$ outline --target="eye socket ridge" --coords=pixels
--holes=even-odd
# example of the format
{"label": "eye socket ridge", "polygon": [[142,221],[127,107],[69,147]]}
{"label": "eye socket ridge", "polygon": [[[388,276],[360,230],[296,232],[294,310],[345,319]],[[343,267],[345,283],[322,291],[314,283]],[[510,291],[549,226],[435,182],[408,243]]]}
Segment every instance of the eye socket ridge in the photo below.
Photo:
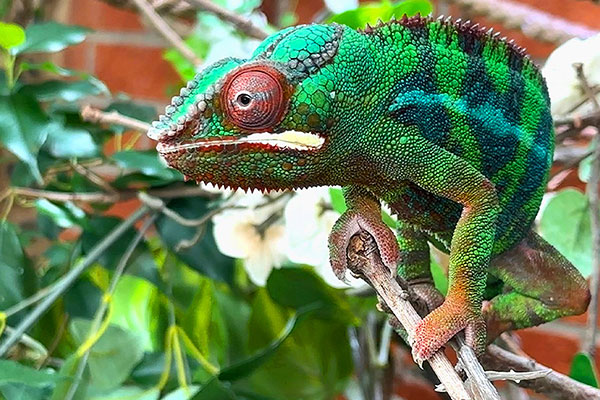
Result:
{"label": "eye socket ridge", "polygon": [[224,117],[232,124],[243,130],[251,132],[272,130],[282,119],[288,107],[289,98],[292,92],[292,88],[283,74],[273,67],[266,65],[249,65],[239,69],[226,78],[221,93],[221,101]]}

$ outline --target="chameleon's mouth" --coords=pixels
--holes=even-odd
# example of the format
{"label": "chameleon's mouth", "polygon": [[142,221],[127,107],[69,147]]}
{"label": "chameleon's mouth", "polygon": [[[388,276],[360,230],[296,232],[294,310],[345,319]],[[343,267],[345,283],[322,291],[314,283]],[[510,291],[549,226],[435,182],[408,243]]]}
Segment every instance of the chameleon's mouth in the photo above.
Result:
{"label": "chameleon's mouth", "polygon": [[156,148],[159,153],[164,154],[183,151],[199,150],[203,151],[222,150],[239,150],[240,147],[248,147],[267,149],[294,150],[305,151],[318,150],[325,144],[325,138],[318,133],[289,130],[279,133],[262,132],[240,137],[238,136],[222,136],[202,138],[197,140],[182,143],[164,142],[159,142]]}

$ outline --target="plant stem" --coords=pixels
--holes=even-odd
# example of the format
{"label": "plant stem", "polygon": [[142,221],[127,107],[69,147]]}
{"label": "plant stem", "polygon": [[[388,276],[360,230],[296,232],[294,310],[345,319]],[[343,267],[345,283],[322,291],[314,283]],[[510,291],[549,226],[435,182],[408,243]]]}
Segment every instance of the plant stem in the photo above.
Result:
{"label": "plant stem", "polygon": [[[129,245],[122,256],[109,284],[109,287],[95,314],[90,330],[88,334],[88,338],[94,338],[99,330],[106,312],[119,280],[123,274],[129,260],[142,238],[144,234],[154,221],[155,214],[146,221]],[[93,346],[101,336],[95,338],[93,343],[84,351],[78,364],[76,372],[73,378],[73,382],[68,391],[65,400],[72,400],[77,390],[80,380],[83,375],[89,354]],[[105,318],[109,318],[110,312]]]}
{"label": "plant stem", "polygon": [[[600,199],[598,194],[598,190],[600,181],[600,145],[599,134],[597,133],[593,141],[594,145],[594,149],[590,176],[586,188],[586,192],[588,199],[591,224],[593,251],[593,266],[590,285],[591,297],[586,330],[586,336],[582,346],[582,351],[593,358],[595,352],[597,331],[598,299],[600,288]],[[586,96],[593,105],[595,112],[600,112],[600,105],[583,71],[583,64],[578,63],[574,65],[578,78]],[[596,125],[600,130],[600,124]]]}
{"label": "plant stem", "polygon": [[74,282],[83,272],[88,267],[109,247],[121,237],[135,222],[146,214],[149,210],[146,206],[142,206],[114,229],[91,250],[85,258],[80,261],[64,276],[56,283],[53,290],[23,319],[0,345],[0,357],[3,357],[6,353],[20,338],[52,305]]}

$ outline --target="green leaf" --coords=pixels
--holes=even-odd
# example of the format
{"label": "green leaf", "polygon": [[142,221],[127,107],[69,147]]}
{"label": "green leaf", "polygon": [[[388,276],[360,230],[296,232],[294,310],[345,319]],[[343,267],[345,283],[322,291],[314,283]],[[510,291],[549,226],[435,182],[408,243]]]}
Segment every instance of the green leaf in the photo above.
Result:
{"label": "green leaf", "polygon": [[[347,334],[347,325],[336,321],[326,321],[308,316],[293,331],[272,355],[248,377],[252,389],[262,395],[280,399],[328,399],[333,398],[342,391],[353,369],[351,351]],[[251,349],[259,349],[266,346],[280,335],[292,314],[284,308],[273,302],[263,288],[257,294],[252,305],[252,313],[249,325],[249,344]]]}
{"label": "green leaf", "polygon": [[0,385],[0,399],[21,400],[45,400],[49,398],[51,391],[52,387],[34,387],[24,384],[20,384],[15,383],[9,384]]}
{"label": "green leaf", "polygon": [[0,142],[10,151],[27,164],[33,176],[41,184],[42,180],[37,161],[37,155],[42,145],[45,141],[52,124],[35,99],[19,93],[8,96],[0,96]]}
{"label": "green leaf", "polygon": [[192,385],[186,388],[180,388],[176,390],[165,395],[161,400],[188,400],[192,398],[195,394],[199,392],[201,386]]}
{"label": "green leaf", "polygon": [[143,389],[138,387],[132,386],[124,386],[119,388],[108,393],[99,394],[91,395],[88,400],[158,400],[160,396],[160,390],[155,388],[147,389]]}
{"label": "green leaf", "polygon": [[103,291],[87,279],[85,278],[79,278],[67,291],[63,296],[64,312],[72,318],[80,318],[89,319],[93,318],[102,301]]}
{"label": "green leaf", "polygon": [[38,52],[57,52],[62,50],[69,46],[80,43],[84,40],[87,34],[91,31],[85,27],[64,25],[56,22],[51,21],[28,26],[25,31],[26,35],[26,41],[19,46],[12,48],[11,52],[14,54],[20,54]]}
{"label": "green leaf", "polygon": [[[195,270],[215,280],[229,282],[233,282],[233,272],[234,260],[220,253],[216,246],[212,231],[212,222],[207,222],[202,238],[191,248],[176,252],[175,249],[181,240],[190,239],[194,236],[196,229],[192,227],[185,227],[166,216],[160,215],[156,221],[157,230],[162,241],[166,244],[167,248],[177,254],[178,258]],[[201,217],[209,211],[207,199],[199,197],[189,197],[172,200],[166,205],[172,210],[187,218],[193,219]]]}
{"label": "green leaf", "polygon": [[380,18],[383,21],[388,21],[395,16],[399,18],[404,15],[412,16],[417,14],[426,15],[430,14],[433,10],[431,3],[427,0],[405,0],[394,4],[389,1],[383,1],[380,3],[369,3],[352,10],[347,11],[333,16],[329,18],[328,22],[334,22],[346,25],[355,29],[364,28],[367,24],[375,25]]}
{"label": "green leaf", "polygon": [[36,199],[35,205],[38,212],[51,218],[55,224],[62,228],[67,228],[84,223],[84,218],[86,217],[85,212],[70,202],[59,205],[53,203],[45,199]]}
{"label": "green leaf", "polygon": [[272,355],[276,352],[297,326],[300,317],[318,308],[314,306],[310,306],[301,309],[290,317],[278,336],[273,341],[263,348],[258,350],[249,357],[241,361],[235,363],[221,370],[219,374],[219,379],[228,381],[237,380],[248,376],[263,364]]}
{"label": "green leaf", "polygon": [[592,163],[593,161],[593,156],[589,156],[585,158],[579,163],[578,172],[578,176],[581,181],[587,183],[591,174]]}
{"label": "green leaf", "polygon": [[111,320],[111,324],[122,327],[137,337],[140,344],[145,351],[153,351],[157,340],[158,310],[157,289],[145,280],[134,276],[125,275],[119,280],[112,298],[113,310]]}
{"label": "green leaf", "polygon": [[86,158],[95,157],[100,154],[99,148],[88,131],[84,129],[59,125],[57,122],[54,129],[50,129],[44,147],[51,155],[57,158],[69,159],[74,158]]}
{"label": "green leaf", "polygon": [[[91,349],[88,359],[88,364],[90,375],[90,383],[96,388],[106,390],[120,386],[129,376],[134,367],[143,358],[143,350],[141,344],[136,336],[121,328],[110,324],[106,331],[94,345]],[[92,323],[88,320],[76,319],[71,323],[70,330],[76,342],[80,345],[86,339]]]}
{"label": "green leaf", "polygon": [[571,364],[571,369],[569,375],[572,378],[582,383],[589,385],[593,387],[598,388],[598,380],[594,360],[587,355],[583,353],[577,353],[574,357]]}
{"label": "green leaf", "polygon": [[62,378],[51,370],[37,370],[20,364],[15,361],[7,360],[0,360],[0,386],[9,383],[19,383],[34,387],[39,387],[50,386],[55,384]]}
{"label": "green leaf", "polygon": [[39,101],[45,101],[62,100],[66,102],[73,102],[87,97],[107,93],[103,84],[98,85],[98,80],[93,81],[91,80],[65,81],[59,80],[49,80],[39,84],[28,85],[24,88],[32,92]]}
{"label": "green leaf", "polygon": [[543,211],[539,227],[541,235],[561,253],[586,277],[590,275],[592,268],[592,248],[590,215],[587,198],[584,194],[574,189],[564,189],[552,197]]}
{"label": "green leaf", "polygon": [[[149,255],[148,245],[142,241],[138,246],[130,259],[126,273],[132,275],[141,277],[152,283],[157,287],[162,288],[157,272],[157,267],[153,259]],[[89,252],[94,245],[104,237],[122,221],[118,218],[112,217],[100,217],[96,216],[87,220],[87,225],[81,238],[83,253]],[[110,270],[114,270],[129,244],[133,239],[136,233],[135,229],[128,229],[122,237],[122,239],[116,242],[105,251],[98,259],[99,264]]]}
{"label": "green leaf", "polygon": [[112,158],[120,167],[129,171],[138,171],[148,176],[174,181],[178,181],[182,180],[181,172],[168,168],[159,157],[157,152],[153,150],[147,151],[126,150],[113,154]]}
{"label": "green leaf", "polygon": [[445,296],[447,292],[448,288],[448,278],[446,274],[440,265],[435,261],[433,257],[431,257],[431,271],[433,278],[435,287]]}
{"label": "green leaf", "polygon": [[223,317],[216,302],[216,291],[214,283],[211,280],[204,278],[196,293],[192,302],[185,312],[185,317],[183,324],[185,331],[203,355],[211,364],[222,365],[225,361],[225,356],[227,352],[228,334]]}
{"label": "green leaf", "polygon": [[331,199],[331,203],[334,210],[341,214],[345,212],[347,208],[343,194],[342,189],[338,188],[333,188],[333,187],[329,189],[329,191]]}
{"label": "green leaf", "polygon": [[315,312],[315,316],[327,320],[336,320],[346,323],[358,325],[360,322],[353,312],[343,293],[343,290],[333,288],[328,285],[316,274],[312,268],[284,268],[273,270],[268,279],[266,287],[272,299],[276,302],[284,306],[298,310],[309,305],[317,304],[321,307]]}
{"label": "green leaf", "polygon": [[[56,97],[60,97],[64,99],[74,99],[81,98],[80,94],[108,94],[110,93],[106,85],[101,81],[89,73],[70,69],[59,66],[49,61],[37,64],[27,62],[23,62],[19,65],[20,71],[26,71],[35,70],[49,72],[64,77],[76,77],[81,79],[81,81],[72,82],[58,81],[64,83],[76,83],[80,86],[75,85],[75,87],[71,86],[61,87],[54,83],[45,87],[38,85],[30,85],[26,86],[34,89],[33,91],[43,99],[47,99],[52,96]],[[87,86],[82,85],[81,82],[85,82]]]}
{"label": "green leaf", "polygon": [[[183,81],[190,81],[196,74],[196,66],[187,59],[178,51],[174,49],[168,49],[163,54],[163,58],[173,66]],[[201,36],[191,36],[185,39],[186,43],[198,57],[204,59],[208,53],[211,45],[206,39]]]}
{"label": "green leaf", "polygon": [[6,309],[9,306],[17,303],[24,298],[25,288],[24,279],[26,275],[24,273],[29,267],[27,260],[16,232],[14,226],[5,221],[0,223],[0,310]]}
{"label": "green leaf", "polygon": [[[61,367],[58,375],[63,379],[59,382],[57,384],[52,394],[51,400],[64,400],[71,389],[80,359],[76,354],[71,354],[65,361]],[[73,397],[73,400],[87,400],[87,394],[89,382],[89,368],[85,368],[84,372],[79,381],[77,388]]]}
{"label": "green leaf", "polygon": [[191,400],[237,400],[238,398],[232,390],[224,383],[219,381],[218,379],[214,378],[205,385],[201,389]]}
{"label": "green leaf", "polygon": [[1,47],[7,50],[12,48],[21,44],[25,41],[25,31],[18,25],[10,23],[6,23],[0,22],[0,47]]}

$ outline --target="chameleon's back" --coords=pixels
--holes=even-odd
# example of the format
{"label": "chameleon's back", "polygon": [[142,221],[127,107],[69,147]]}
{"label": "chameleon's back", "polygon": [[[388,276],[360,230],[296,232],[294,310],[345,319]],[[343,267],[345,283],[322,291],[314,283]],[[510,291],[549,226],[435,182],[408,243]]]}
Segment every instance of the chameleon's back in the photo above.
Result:
{"label": "chameleon's back", "polygon": [[[390,108],[400,122],[419,126],[424,137],[467,160],[493,182],[498,192],[501,209],[496,235],[495,253],[505,250],[525,235],[537,213],[546,184],[554,147],[553,128],[546,85],[539,71],[523,50],[510,43],[467,23],[454,23],[413,16],[360,32],[368,38],[373,51],[386,67],[381,73],[393,79],[379,78],[393,86],[389,90],[397,96]],[[442,215],[448,212],[455,223],[460,214],[460,207],[440,199],[443,208]],[[419,190],[408,188],[414,202],[427,201],[419,198]]]}

